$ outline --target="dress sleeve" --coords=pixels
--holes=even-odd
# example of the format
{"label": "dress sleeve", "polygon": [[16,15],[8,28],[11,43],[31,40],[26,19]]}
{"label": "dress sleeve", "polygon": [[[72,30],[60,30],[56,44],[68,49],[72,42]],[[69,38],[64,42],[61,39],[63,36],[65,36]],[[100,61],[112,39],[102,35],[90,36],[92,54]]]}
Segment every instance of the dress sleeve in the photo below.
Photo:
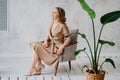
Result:
{"label": "dress sleeve", "polygon": [[63,28],[63,34],[64,36],[68,36],[70,33],[68,28],[67,25],[64,25]]}

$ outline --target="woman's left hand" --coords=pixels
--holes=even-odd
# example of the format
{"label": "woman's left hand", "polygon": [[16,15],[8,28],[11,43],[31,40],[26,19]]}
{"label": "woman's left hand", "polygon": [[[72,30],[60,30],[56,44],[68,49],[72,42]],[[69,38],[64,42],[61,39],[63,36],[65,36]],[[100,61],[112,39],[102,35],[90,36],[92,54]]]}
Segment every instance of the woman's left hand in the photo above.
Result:
{"label": "woman's left hand", "polygon": [[62,55],[62,54],[64,47],[65,46],[61,45],[57,52],[58,57],[59,56]]}

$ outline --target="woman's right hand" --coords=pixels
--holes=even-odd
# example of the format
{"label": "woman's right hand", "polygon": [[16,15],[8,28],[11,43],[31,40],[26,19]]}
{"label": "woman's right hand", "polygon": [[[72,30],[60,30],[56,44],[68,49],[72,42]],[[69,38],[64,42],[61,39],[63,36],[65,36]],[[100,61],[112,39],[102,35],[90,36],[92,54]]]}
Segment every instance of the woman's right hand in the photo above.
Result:
{"label": "woman's right hand", "polygon": [[49,46],[48,42],[46,41],[44,41],[43,46],[43,47],[48,48]]}

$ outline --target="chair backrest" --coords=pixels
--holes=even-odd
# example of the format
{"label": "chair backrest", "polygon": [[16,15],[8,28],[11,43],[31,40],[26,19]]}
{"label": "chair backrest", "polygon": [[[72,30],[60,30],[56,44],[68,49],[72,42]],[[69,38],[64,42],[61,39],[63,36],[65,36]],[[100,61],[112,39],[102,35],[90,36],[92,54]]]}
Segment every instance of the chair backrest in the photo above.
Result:
{"label": "chair backrest", "polygon": [[73,60],[77,59],[76,58],[74,55],[74,50],[75,52],[77,48],[77,44],[76,44],[78,37],[78,35],[75,35],[72,33],[76,33],[79,32],[79,29],[72,29],[69,31],[71,32],[69,33],[74,35],[71,36],[71,40],[70,44],[66,47],[65,48],[63,52],[63,54],[59,59],[60,62],[68,61]]}
{"label": "chair backrest", "polygon": [[78,33],[79,31],[79,29],[71,29],[70,32],[71,36],[71,40],[70,45],[76,43],[77,41],[78,35],[77,35],[73,33]]}

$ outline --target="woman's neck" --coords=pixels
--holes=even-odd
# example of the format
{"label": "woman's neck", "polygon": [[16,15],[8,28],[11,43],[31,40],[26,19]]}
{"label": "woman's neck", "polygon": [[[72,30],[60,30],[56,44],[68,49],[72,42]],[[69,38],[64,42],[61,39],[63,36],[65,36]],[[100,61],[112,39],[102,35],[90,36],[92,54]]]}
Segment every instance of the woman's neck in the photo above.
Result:
{"label": "woman's neck", "polygon": [[52,22],[54,23],[61,23],[59,19],[57,19]]}

